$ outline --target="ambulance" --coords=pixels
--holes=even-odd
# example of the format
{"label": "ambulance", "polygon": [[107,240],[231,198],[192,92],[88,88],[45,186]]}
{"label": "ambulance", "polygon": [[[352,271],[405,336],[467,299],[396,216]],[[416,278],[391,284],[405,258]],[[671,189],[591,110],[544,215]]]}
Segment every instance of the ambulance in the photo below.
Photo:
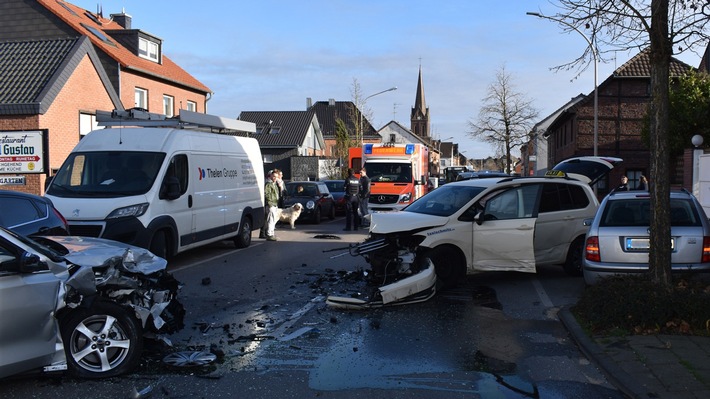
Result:
{"label": "ambulance", "polygon": [[425,194],[427,190],[427,180],[429,176],[429,148],[422,144],[409,143],[405,144],[387,143],[378,143],[376,144],[363,144],[362,149],[362,162],[371,180],[371,191],[369,205],[370,211],[389,211],[400,210]]}

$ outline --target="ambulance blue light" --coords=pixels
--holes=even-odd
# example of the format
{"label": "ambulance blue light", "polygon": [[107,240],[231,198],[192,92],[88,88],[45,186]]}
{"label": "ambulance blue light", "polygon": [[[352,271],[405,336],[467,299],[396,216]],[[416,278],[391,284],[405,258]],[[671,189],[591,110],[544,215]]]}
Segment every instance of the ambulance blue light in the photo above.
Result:
{"label": "ambulance blue light", "polygon": [[405,151],[406,154],[409,155],[414,154],[415,150],[415,145],[413,144],[406,144]]}
{"label": "ambulance blue light", "polygon": [[365,144],[364,147],[364,154],[372,154],[372,149],[373,145],[371,144]]}

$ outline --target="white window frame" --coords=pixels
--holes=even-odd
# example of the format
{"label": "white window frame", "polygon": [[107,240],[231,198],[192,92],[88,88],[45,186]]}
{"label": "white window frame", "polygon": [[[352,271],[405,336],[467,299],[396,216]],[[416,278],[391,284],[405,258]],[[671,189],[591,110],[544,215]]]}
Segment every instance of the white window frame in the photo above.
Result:
{"label": "white window frame", "polygon": [[106,128],[99,126],[95,115],[87,113],[80,112],[80,118],[79,129],[80,139],[87,135],[90,131]]}
{"label": "white window frame", "polygon": [[193,101],[188,100],[187,103],[187,108],[186,108],[188,111],[197,112],[197,103]]}
{"label": "white window frame", "polygon": [[158,43],[142,37],[139,37],[139,41],[138,52],[139,57],[150,60],[157,63],[159,60],[159,45]]}
{"label": "white window frame", "polygon": [[173,117],[174,115],[174,97],[169,95],[163,95],[163,112],[166,117]]}
{"label": "white window frame", "polygon": [[136,87],[134,91],[134,107],[146,109],[147,111],[148,107],[148,91],[145,89],[141,89],[143,88]]}

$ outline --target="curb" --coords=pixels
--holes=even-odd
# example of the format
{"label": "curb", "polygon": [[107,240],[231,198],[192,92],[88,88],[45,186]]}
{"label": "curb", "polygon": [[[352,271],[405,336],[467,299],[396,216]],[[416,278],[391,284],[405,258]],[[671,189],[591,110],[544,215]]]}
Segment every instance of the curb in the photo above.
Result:
{"label": "curb", "polygon": [[648,393],[644,388],[634,381],[632,377],[617,365],[603,350],[595,341],[591,339],[581,327],[567,305],[561,309],[558,314],[559,319],[568,331],[577,345],[585,356],[596,364],[603,372],[609,381],[627,397],[635,399],[648,398]]}

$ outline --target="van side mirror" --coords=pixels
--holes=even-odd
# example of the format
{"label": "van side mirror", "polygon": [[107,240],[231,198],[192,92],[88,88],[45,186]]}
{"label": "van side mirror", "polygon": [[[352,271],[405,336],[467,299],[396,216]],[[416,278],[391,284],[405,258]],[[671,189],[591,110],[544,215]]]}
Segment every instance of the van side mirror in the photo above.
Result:
{"label": "van side mirror", "polygon": [[174,200],[180,197],[181,191],[179,179],[175,176],[166,176],[160,189],[160,193],[159,198],[162,199]]}
{"label": "van side mirror", "polygon": [[25,252],[21,256],[20,261],[20,265],[19,270],[23,273],[30,273],[47,270],[47,265],[40,261],[39,256]]}

